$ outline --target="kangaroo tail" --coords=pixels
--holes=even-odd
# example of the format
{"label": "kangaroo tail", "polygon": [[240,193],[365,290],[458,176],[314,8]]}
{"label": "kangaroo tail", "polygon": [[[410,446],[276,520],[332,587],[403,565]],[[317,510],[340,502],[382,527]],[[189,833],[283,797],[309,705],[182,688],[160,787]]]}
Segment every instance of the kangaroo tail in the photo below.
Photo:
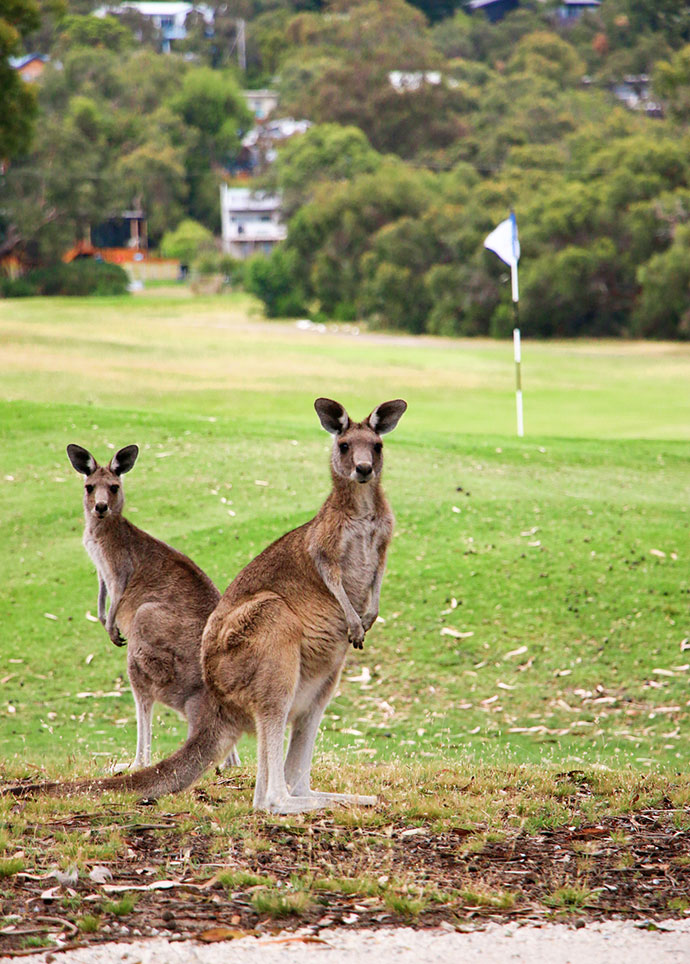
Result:
{"label": "kangaroo tail", "polygon": [[38,784],[9,786],[0,789],[0,795],[27,796],[42,794],[57,796],[66,796],[77,793],[115,791],[135,792],[145,799],[156,799],[162,796],[184,790],[197,781],[208,767],[219,760],[238,737],[240,733],[232,733],[215,715],[174,753],[157,764],[132,773],[94,780],[86,780],[70,782],[49,782]]}

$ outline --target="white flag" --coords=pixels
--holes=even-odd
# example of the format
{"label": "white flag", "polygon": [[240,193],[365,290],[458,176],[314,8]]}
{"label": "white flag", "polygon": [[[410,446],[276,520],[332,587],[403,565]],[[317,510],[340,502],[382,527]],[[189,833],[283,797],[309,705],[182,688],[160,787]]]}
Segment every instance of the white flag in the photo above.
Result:
{"label": "white flag", "polygon": [[511,213],[510,217],[499,224],[485,239],[484,246],[495,253],[499,258],[512,267],[516,267],[520,257],[520,251],[515,214]]}

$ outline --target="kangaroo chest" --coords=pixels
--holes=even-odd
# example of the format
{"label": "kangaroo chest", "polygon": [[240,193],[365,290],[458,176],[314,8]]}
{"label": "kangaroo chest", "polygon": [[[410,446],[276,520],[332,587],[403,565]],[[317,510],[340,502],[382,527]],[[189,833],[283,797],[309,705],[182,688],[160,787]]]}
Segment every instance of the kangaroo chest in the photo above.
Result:
{"label": "kangaroo chest", "polygon": [[369,591],[379,564],[379,554],[385,535],[381,527],[381,520],[373,514],[350,520],[343,527],[341,538],[341,551],[340,558],[343,586],[357,609],[356,599],[363,604]]}
{"label": "kangaroo chest", "polygon": [[91,533],[86,531],[84,535],[83,543],[87,553],[95,566],[99,577],[105,582],[108,594],[112,598],[114,593],[115,585],[115,575],[110,554],[106,552],[104,547],[100,541]]}

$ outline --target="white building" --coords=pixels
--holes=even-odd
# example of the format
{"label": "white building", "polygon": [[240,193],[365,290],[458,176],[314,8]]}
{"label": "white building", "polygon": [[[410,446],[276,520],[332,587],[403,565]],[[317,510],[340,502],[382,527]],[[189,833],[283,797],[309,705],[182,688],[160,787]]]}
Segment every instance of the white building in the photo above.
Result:
{"label": "white building", "polygon": [[257,120],[264,120],[274,110],[278,103],[278,96],[276,92],[268,89],[251,90],[247,89],[242,92],[249,109],[254,115]]}
{"label": "white building", "polygon": [[292,118],[279,118],[274,120],[269,120],[254,127],[242,138],[242,154],[243,166],[246,170],[253,171],[260,170],[275,161],[277,155],[276,144],[299,134],[303,134],[312,126],[312,122],[308,120],[296,120]]}
{"label": "white building", "polygon": [[244,259],[255,253],[268,254],[276,245],[287,237],[287,228],[281,221],[282,205],[280,196],[268,194],[264,192],[255,192],[248,188],[232,188],[224,184],[220,190],[220,196],[223,251],[239,259]]}
{"label": "white building", "polygon": [[128,10],[135,10],[144,17],[151,20],[161,35],[161,47],[163,52],[169,52],[171,48],[171,41],[186,38],[185,22],[188,15],[193,11],[200,13],[209,27],[213,22],[214,15],[213,9],[203,4],[197,4],[180,0],[123,0],[122,3],[102,6],[93,11],[94,15],[102,18],[108,15],[117,15]]}

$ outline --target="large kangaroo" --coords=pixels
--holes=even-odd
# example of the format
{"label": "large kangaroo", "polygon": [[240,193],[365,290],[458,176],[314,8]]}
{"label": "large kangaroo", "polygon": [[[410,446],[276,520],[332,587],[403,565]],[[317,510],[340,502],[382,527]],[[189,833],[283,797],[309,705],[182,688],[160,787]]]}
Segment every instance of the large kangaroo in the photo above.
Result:
{"label": "large kangaroo", "polygon": [[[203,633],[202,661],[208,696],[203,708],[203,723],[179,750],[158,765],[133,773],[97,781],[10,788],[12,793],[130,789],[152,799],[188,787],[246,731],[256,731],[258,764],[253,807],[276,813],[291,813],[321,808],[336,803],[375,805],[376,797],[317,792],[309,786],[314,742],[322,715],[337,685],[350,643],[361,649],[365,634],[377,618],[381,583],[394,520],[380,485],[383,460],[381,436],[393,430],[407,407],[402,399],[382,403],[362,422],[353,424],[343,406],[334,401],[320,397],[314,404],[323,427],[334,436],[331,458],[332,491],[314,519],[276,540],[237,575],[211,615]],[[292,725],[287,755],[283,761],[284,736],[288,725]]]}
{"label": "large kangaroo", "polygon": [[[130,445],[117,452],[107,466],[100,466],[88,450],[70,443],[67,453],[73,468],[85,476],[84,499],[85,526],[84,545],[99,574],[98,615],[113,643],[118,646],[125,645],[124,633],[128,640],[127,667],[136,707],[137,731],[136,767],[150,765],[153,703],[158,701],[175,709],[187,718],[190,737],[198,730],[200,708],[205,696],[200,660],[201,638],[206,620],[219,601],[220,594],[212,582],[191,559],[135,526],[123,516],[124,496],[121,476],[133,468],[138,455],[138,446]],[[234,749],[227,762],[239,763]],[[106,615],[107,596],[111,604]]]}

